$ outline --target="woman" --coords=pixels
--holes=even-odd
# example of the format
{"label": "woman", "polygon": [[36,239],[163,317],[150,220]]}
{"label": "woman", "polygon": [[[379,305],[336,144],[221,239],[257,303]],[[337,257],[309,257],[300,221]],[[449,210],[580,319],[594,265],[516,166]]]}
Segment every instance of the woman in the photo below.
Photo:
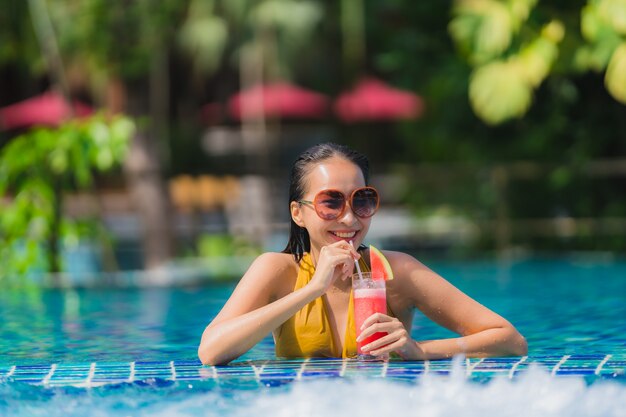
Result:
{"label": "woman", "polygon": [[[291,171],[290,196],[291,226],[288,247],[281,253],[264,253],[253,262],[220,312],[204,331],[198,352],[202,364],[225,364],[245,353],[272,331],[278,357],[351,357],[356,355],[355,333],[351,303],[351,281],[355,261],[363,262],[369,255],[362,245],[378,205],[378,193],[368,186],[369,163],[364,156],[344,146],[328,143],[315,146],[304,152],[296,161]],[[527,342],[508,321],[470,298],[411,256],[400,252],[384,251],[396,279],[387,282],[388,315],[378,313],[370,317],[364,324],[360,340],[376,332],[387,332],[386,336],[363,347],[363,352],[376,356],[394,353],[407,360],[420,360],[450,357],[454,355],[483,356],[526,355]],[[458,338],[418,341],[412,339],[410,333],[415,308],[439,324],[459,334]]]}

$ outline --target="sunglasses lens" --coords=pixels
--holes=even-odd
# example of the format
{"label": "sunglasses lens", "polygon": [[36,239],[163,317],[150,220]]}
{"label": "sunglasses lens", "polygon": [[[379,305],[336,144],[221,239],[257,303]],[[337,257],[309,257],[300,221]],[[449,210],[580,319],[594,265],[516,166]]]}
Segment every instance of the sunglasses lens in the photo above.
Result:
{"label": "sunglasses lens", "polygon": [[378,207],[379,199],[378,193],[375,189],[371,188],[362,188],[354,192],[351,204],[355,214],[360,217],[365,218],[373,216],[376,212]]}
{"label": "sunglasses lens", "polygon": [[320,217],[327,220],[335,219],[342,213],[345,206],[345,199],[342,193],[334,190],[328,190],[319,193],[316,197],[315,202],[315,210]]}

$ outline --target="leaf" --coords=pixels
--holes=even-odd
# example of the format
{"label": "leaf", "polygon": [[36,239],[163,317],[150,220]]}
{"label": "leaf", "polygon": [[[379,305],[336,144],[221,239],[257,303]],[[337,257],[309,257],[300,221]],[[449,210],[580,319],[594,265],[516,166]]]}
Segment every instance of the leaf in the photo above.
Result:
{"label": "leaf", "polygon": [[502,53],[510,46],[512,38],[512,26],[511,17],[507,10],[498,3],[495,3],[488,15],[484,17],[484,20],[476,36],[476,50],[478,56],[491,57]]}
{"label": "leaf", "polygon": [[466,52],[474,64],[484,63],[498,56],[507,50],[511,43],[514,29],[510,12],[504,4],[491,0],[458,0],[453,10],[455,16],[449,26],[450,33]]}
{"label": "leaf", "polygon": [[68,162],[68,156],[66,150],[62,148],[58,148],[53,150],[50,154],[49,159],[49,163],[52,171],[58,174],[62,174],[66,172],[68,168],[69,163]]}
{"label": "leaf", "polygon": [[211,74],[216,70],[222,57],[228,38],[228,29],[226,24],[221,18],[214,16],[207,16],[199,18],[194,18],[186,22],[181,29],[179,37],[180,43],[182,47],[189,55],[193,57],[197,71]]}
{"label": "leaf", "polygon": [[532,87],[537,87],[548,76],[550,69],[556,60],[558,55],[558,50],[557,43],[563,39],[564,29],[561,23],[557,21],[553,21],[546,25],[542,30],[540,36],[522,50],[518,56],[511,59],[515,59],[521,74]]}
{"label": "leaf", "polygon": [[517,60],[521,74],[529,85],[536,87],[544,80],[548,73],[554,59],[547,58],[539,50],[548,45],[536,43],[530,47],[522,50]]}
{"label": "leaf", "polygon": [[95,119],[89,126],[88,132],[95,146],[106,146],[110,136],[109,126],[101,120]]}
{"label": "leaf", "polygon": [[505,62],[497,61],[481,67],[474,71],[471,78],[469,89],[470,102],[475,113],[488,124],[495,125],[516,117],[522,116],[530,106],[532,98],[532,89],[521,74],[515,62]]}
{"label": "leaf", "polygon": [[563,39],[565,35],[565,28],[562,22],[558,20],[552,20],[547,24],[542,27],[541,32],[541,37],[554,44],[560,43]]}
{"label": "leaf", "polygon": [[115,143],[128,143],[130,139],[134,134],[135,130],[135,125],[132,120],[126,117],[116,117],[111,123],[111,135]]}
{"label": "leaf", "polygon": [[626,0],[601,0],[598,5],[598,13],[618,34],[626,35]]}
{"label": "leaf", "polygon": [[252,18],[254,23],[261,26],[272,26],[286,29],[294,34],[300,31],[307,31],[314,27],[321,19],[322,15],[322,10],[318,4],[308,1],[268,0],[259,4],[252,12]]}
{"label": "leaf", "polygon": [[316,25],[321,21],[323,15],[322,10],[319,4],[309,1],[277,0],[267,0],[258,4],[251,12],[250,17],[251,24],[259,31],[269,28],[277,35],[277,40],[282,55],[293,60],[311,38]]}
{"label": "leaf", "polygon": [[583,52],[583,56],[586,60],[588,67],[597,71],[601,71],[606,68],[609,62],[620,42],[619,37],[613,37],[594,44],[590,46]]}
{"label": "leaf", "polygon": [[[527,20],[529,16],[531,11],[536,5],[538,0],[508,0],[508,4],[517,26],[518,25]],[[516,27],[516,31],[517,29],[520,27]]]}
{"label": "leaf", "polygon": [[102,148],[97,151],[96,166],[97,164],[98,169],[102,170],[102,171],[110,169],[114,165],[115,161],[113,154],[109,148]]}
{"label": "leaf", "polygon": [[454,39],[457,46],[465,56],[470,57],[470,60],[472,60],[471,56],[473,55],[473,39],[476,28],[480,23],[478,17],[471,15],[459,15],[450,22],[448,26],[448,30],[452,38]]}
{"label": "leaf", "polygon": [[598,11],[596,7],[590,4],[585,5],[581,12],[581,31],[585,39],[590,42],[595,42],[598,37],[602,23],[598,14]]}
{"label": "leaf", "polygon": [[626,42],[624,42],[614,52],[608,65],[605,77],[605,85],[610,94],[617,100],[626,105]]}

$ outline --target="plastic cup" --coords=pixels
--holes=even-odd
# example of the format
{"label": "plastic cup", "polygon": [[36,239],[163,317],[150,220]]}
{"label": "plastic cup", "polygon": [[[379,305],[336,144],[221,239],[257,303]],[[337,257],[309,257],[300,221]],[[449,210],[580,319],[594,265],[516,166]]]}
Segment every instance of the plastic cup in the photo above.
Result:
{"label": "plastic cup", "polygon": [[[370,272],[364,272],[361,274],[356,274],[352,275],[352,283],[354,302],[354,314],[356,329],[356,335],[359,336],[361,332],[361,326],[365,320],[375,313],[380,313],[387,314],[387,310],[385,281],[381,279],[373,280]],[[388,334],[385,332],[378,332],[357,343],[357,359],[362,360],[383,360],[388,359],[388,355],[375,356],[362,352],[361,348],[366,345]]]}

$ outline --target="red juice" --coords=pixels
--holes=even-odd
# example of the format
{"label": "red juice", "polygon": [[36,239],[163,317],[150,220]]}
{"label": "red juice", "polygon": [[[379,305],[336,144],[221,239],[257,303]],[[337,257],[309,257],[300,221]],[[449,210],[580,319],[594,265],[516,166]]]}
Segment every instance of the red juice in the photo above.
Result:
{"label": "red juice", "polygon": [[[373,314],[378,312],[380,313],[387,314],[386,303],[386,292],[384,287],[382,288],[362,288],[354,290],[354,313],[357,337],[360,335],[363,322]],[[387,334],[386,332],[378,332],[357,343],[358,354],[362,354],[361,348],[366,345],[374,341],[379,339]]]}

